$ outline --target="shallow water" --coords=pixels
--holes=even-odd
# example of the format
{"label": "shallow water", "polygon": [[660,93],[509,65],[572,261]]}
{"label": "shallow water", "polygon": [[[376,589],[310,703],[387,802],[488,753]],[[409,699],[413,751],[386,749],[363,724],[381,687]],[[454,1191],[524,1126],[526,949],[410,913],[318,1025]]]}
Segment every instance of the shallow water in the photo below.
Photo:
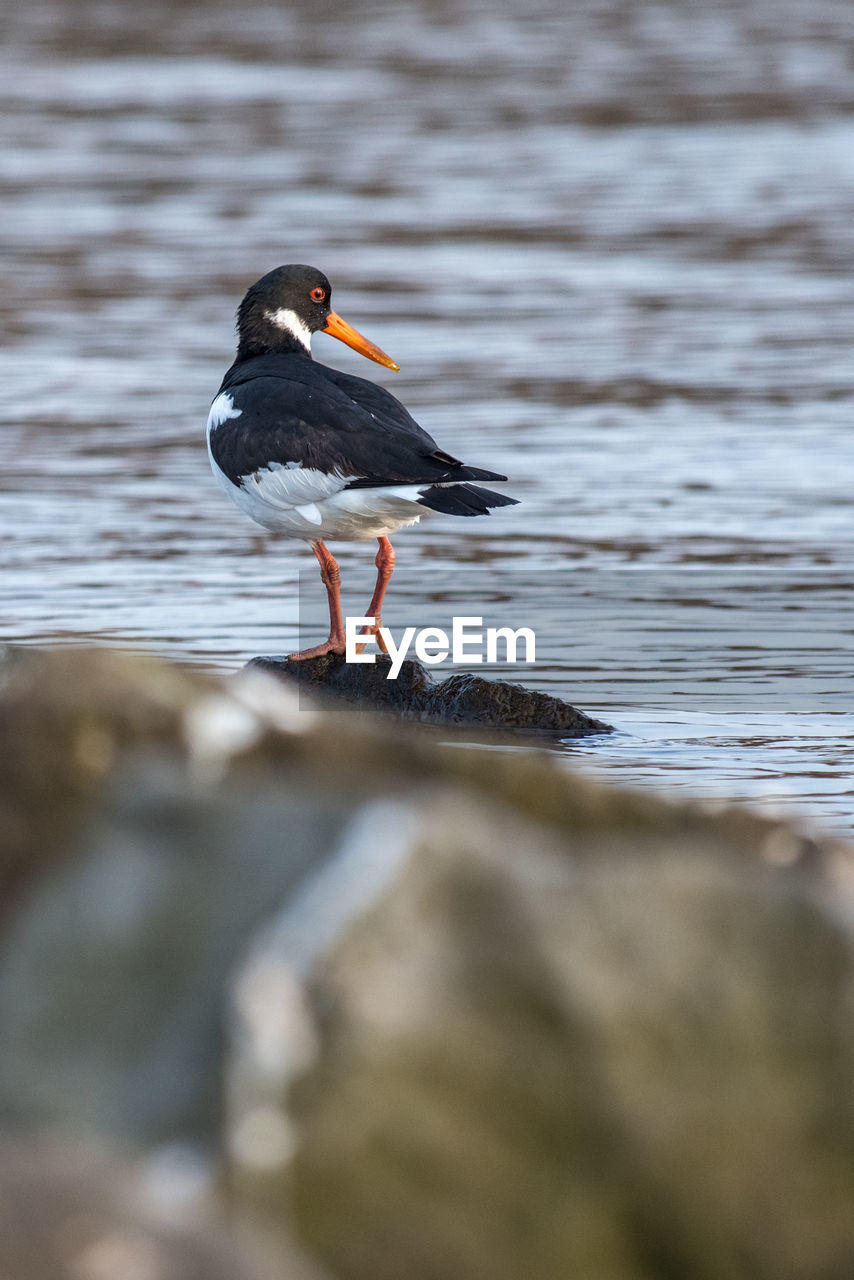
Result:
{"label": "shallow water", "polygon": [[[297,575],[312,559],[299,545],[270,542],[224,502],[208,473],[202,432],[206,410],[232,354],[232,314],[246,285],[280,261],[314,261],[334,279],[336,308],[401,362],[393,376],[320,336],[316,357],[389,384],[447,450],[508,473],[521,506],[464,526],[439,520],[401,534],[387,621],[437,626],[446,595],[470,614],[501,600],[506,620],[538,629],[537,666],[514,674],[615,724],[617,736],[564,747],[569,759],[634,782],[786,806],[847,832],[854,814],[851,648],[854,631],[854,377],[851,354],[854,331],[854,8],[842,0],[654,5],[463,1],[401,6],[263,5],[37,2],[2,15],[0,159],[5,246],[0,294],[3,438],[0,638],[29,643],[92,637],[165,651],[221,669],[313,639],[309,618],[298,638]],[[349,600],[373,550],[339,548]]]}

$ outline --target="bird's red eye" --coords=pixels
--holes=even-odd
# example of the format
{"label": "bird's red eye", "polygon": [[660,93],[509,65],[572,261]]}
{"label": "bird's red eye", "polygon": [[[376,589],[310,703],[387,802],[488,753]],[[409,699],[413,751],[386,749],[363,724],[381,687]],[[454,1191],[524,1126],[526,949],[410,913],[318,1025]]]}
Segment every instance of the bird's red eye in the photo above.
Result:
{"label": "bird's red eye", "polygon": [[326,292],[323,288],[315,287],[310,291],[310,296],[315,303],[320,303],[324,301],[326,297]]}

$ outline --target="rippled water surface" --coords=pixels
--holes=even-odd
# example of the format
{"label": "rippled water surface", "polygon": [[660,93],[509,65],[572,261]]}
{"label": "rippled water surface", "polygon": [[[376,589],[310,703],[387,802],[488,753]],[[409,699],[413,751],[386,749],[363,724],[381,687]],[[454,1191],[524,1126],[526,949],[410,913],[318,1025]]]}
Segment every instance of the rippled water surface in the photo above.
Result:
{"label": "rippled water surface", "polygon": [[[386,621],[432,624],[446,603],[537,628],[537,666],[515,674],[614,723],[616,736],[565,747],[568,758],[635,782],[786,805],[847,831],[854,813],[851,651],[854,632],[854,277],[854,6],[840,0],[645,5],[463,0],[409,5],[97,4],[36,2],[3,12],[0,161],[5,243],[0,294],[3,435],[0,636],[32,643],[89,636],[162,650],[219,668],[297,645],[297,575],[312,557],[301,545],[271,542],[225,503],[208,472],[202,431],[208,405],[231,358],[233,313],[245,286],[280,261],[313,261],[334,279],[336,308],[401,362],[401,374],[387,374],[325,336],[314,341],[318,358],[388,383],[450,452],[508,473],[521,506],[463,526],[442,520],[403,533]],[[345,592],[372,548],[340,547]]]}

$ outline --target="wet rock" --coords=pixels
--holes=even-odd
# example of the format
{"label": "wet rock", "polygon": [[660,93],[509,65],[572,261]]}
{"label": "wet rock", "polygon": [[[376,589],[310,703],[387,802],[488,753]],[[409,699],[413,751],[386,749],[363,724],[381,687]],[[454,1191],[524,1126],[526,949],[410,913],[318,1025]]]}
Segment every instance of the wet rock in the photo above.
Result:
{"label": "wet rock", "polygon": [[425,719],[473,724],[506,729],[518,729],[556,733],[564,737],[583,737],[611,731],[611,726],[592,718],[558,698],[505,681],[489,680],[469,674],[459,674],[447,678],[431,691],[425,706]]}
{"label": "wet rock", "polygon": [[396,679],[388,679],[391,659],[379,654],[373,664],[349,664],[342,655],[333,654],[294,663],[283,657],[260,657],[250,660],[249,667],[263,671],[318,696],[329,696],[359,710],[383,711],[407,720],[475,725],[491,728],[557,733],[565,737],[583,737],[610,731],[611,726],[592,718],[558,698],[505,681],[489,680],[468,674],[457,674],[437,684],[425,666],[414,660],[405,660]]}
{"label": "wet rock", "polygon": [[293,663],[286,657],[255,657],[247,664],[248,668],[261,671],[315,697],[342,702],[360,710],[394,712],[404,719],[419,719],[435,685],[427,669],[418,662],[408,660],[403,663],[398,677],[394,680],[386,678],[392,661],[381,654],[373,664],[348,664],[342,655],[328,654],[317,658]]}

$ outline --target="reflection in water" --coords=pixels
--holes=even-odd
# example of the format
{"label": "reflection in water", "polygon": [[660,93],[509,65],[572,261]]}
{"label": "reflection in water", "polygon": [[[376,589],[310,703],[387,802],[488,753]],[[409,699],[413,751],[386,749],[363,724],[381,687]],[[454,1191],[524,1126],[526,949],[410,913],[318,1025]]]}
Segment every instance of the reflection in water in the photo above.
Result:
{"label": "reflection in water", "polygon": [[[202,424],[232,348],[230,320],[245,286],[280,261],[314,261],[334,279],[338,308],[399,360],[404,372],[389,376],[320,336],[316,357],[388,383],[448,449],[508,473],[523,504],[473,529],[437,522],[400,535],[412,579],[402,578],[389,604],[416,613],[459,574],[517,602],[521,614],[543,612],[543,572],[554,574],[545,646],[532,679],[618,724],[624,736],[567,748],[568,757],[645,784],[663,782],[706,794],[776,796],[851,828],[850,666],[852,533],[852,420],[854,70],[843,54],[854,36],[854,8],[831,1],[733,6],[519,3],[496,6],[472,0],[353,11],[330,5],[102,3],[36,1],[4,12],[2,185],[7,251],[2,270],[4,468],[0,635],[27,643],[86,634],[168,650],[220,668],[297,645],[297,575],[310,553],[266,540],[226,508],[207,471]],[[716,690],[681,679],[709,649],[681,592],[684,572],[723,571],[706,590],[718,609],[708,625],[723,646],[737,619],[740,641]],[[609,574],[630,565],[642,596],[659,602],[669,573],[677,584],[665,609],[648,611],[632,648],[632,615]],[[756,600],[778,609],[790,588],[806,634],[831,637],[823,652],[764,624]],[[773,709],[737,706],[743,680],[770,674],[786,685]],[[341,548],[345,574],[371,560],[371,548]],[[813,667],[839,676],[811,707]],[[654,635],[660,700],[652,710],[649,656]],[[760,594],[752,597],[732,567],[749,568]]]}

